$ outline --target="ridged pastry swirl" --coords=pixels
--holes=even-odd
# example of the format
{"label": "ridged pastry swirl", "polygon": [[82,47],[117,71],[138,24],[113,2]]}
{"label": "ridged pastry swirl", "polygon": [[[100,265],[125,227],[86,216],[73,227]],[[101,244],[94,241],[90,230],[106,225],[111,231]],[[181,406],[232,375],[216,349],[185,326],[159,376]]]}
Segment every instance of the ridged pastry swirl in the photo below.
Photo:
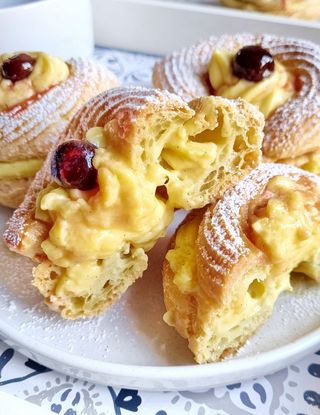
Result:
{"label": "ridged pastry swirl", "polygon": [[10,220],[4,238],[10,249],[37,260],[42,263],[35,269],[34,282],[50,306],[67,318],[95,315],[103,310],[125,291],[128,286],[141,276],[147,264],[146,251],[152,247],[158,238],[164,234],[176,208],[192,209],[202,207],[224,192],[226,188],[239,180],[259,163],[263,124],[263,116],[253,106],[240,100],[229,101],[219,97],[206,97],[195,100],[188,105],[179,97],[164,91],[141,88],[117,88],[103,93],[89,101],[74,117],[60,140],[76,139],[81,140],[93,138],[102,145],[97,149],[93,162],[98,171],[98,188],[92,193],[64,189],[52,182],[49,170],[49,156],[44,167],[38,174],[24,202]]}
{"label": "ridged pastry swirl", "polygon": [[198,96],[209,95],[214,92],[208,81],[208,64],[214,49],[223,49],[231,51],[237,50],[246,45],[258,44],[269,50],[274,57],[286,68],[296,76],[297,94],[279,108],[266,120],[263,153],[266,158],[273,161],[290,160],[293,164],[295,158],[314,151],[319,148],[320,122],[320,49],[317,45],[307,41],[280,37],[269,35],[261,35],[241,34],[232,36],[212,37],[168,56],[161,61],[156,63],[153,72],[153,82],[154,86],[171,91],[188,100]]}
{"label": "ridged pastry swirl", "polygon": [[221,199],[204,210],[191,213],[178,229],[167,254],[164,266],[164,293],[167,312],[164,319],[176,328],[180,334],[188,339],[190,347],[199,363],[214,361],[238,349],[272,313],[273,306],[281,291],[291,290],[290,279],[291,271],[301,272],[320,283],[319,255],[320,229],[320,181],[318,177],[291,166],[279,164],[262,164],[234,187],[228,190]]}
{"label": "ridged pastry swirl", "polygon": [[280,15],[312,20],[317,20],[320,16],[320,5],[318,0],[221,0],[222,3],[227,6],[234,7],[247,10],[265,12]]}
{"label": "ridged pastry swirl", "polygon": [[[115,76],[98,62],[79,58],[68,61],[70,73],[68,78],[63,82],[48,89],[15,106],[8,110],[0,112],[0,162],[8,162],[20,160],[40,159],[46,156],[51,146],[55,143],[70,119],[87,100],[104,90],[116,86],[118,82]],[[7,180],[0,180],[0,203],[13,207],[17,206],[21,202],[31,179],[18,179],[16,183],[17,187],[22,187],[18,194],[8,194]],[[10,187],[14,190],[16,181],[12,180]]]}

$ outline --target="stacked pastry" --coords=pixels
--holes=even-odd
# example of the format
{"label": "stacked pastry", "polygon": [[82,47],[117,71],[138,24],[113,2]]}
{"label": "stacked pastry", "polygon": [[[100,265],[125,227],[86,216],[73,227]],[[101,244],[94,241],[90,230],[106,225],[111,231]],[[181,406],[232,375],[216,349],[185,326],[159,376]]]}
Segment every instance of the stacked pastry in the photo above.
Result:
{"label": "stacked pastry", "polygon": [[320,178],[288,164],[262,164],[261,145],[265,158],[300,165],[302,159],[310,164],[319,152],[319,77],[320,55],[318,47],[310,43],[267,36],[242,35],[235,37],[214,38],[166,58],[155,66],[153,82],[164,89],[174,90],[175,94],[164,90],[141,88],[113,88],[92,98],[72,117],[32,183],[23,202],[10,219],[4,235],[5,242],[12,251],[30,257],[38,263],[33,272],[33,283],[39,290],[48,306],[66,318],[90,317],[102,312],[121,296],[134,281],[141,277],[148,264],[147,253],[166,232],[176,208],[191,211],[173,237],[163,266],[164,296],[167,310],[165,321],[186,337],[198,363],[215,361],[237,350],[271,314],[276,299],[284,290],[291,290],[290,277],[292,271],[303,273],[319,283],[320,227]]}
{"label": "stacked pastry", "polygon": [[[181,335],[186,338],[197,362],[201,363],[216,361],[237,350],[271,315],[275,301],[282,291],[291,290],[290,277],[292,272],[300,272],[320,283],[319,254],[320,221],[319,202],[320,180],[317,176],[285,164],[262,164],[234,187],[227,190],[222,197],[202,210],[192,212],[177,230],[167,254],[163,269],[165,302],[167,310],[165,321],[176,328]],[[309,42],[266,35],[257,36],[245,34],[210,39],[171,55],[154,65],[153,85],[174,91],[186,99],[200,95],[216,94],[231,99],[240,97],[256,105],[265,116],[265,135],[262,147],[265,161],[269,160],[296,165],[319,174],[320,136],[320,48]]]}
{"label": "stacked pastry", "polygon": [[263,12],[285,16],[304,19],[313,20],[319,19],[320,15],[320,5],[318,0],[221,0],[221,3],[227,6],[246,10]]}
{"label": "stacked pastry", "polygon": [[40,168],[52,145],[57,142],[59,136],[71,118],[82,105],[90,98],[102,91],[118,84],[115,76],[102,66],[94,61],[79,59],[72,59],[66,62],[59,58],[40,52],[30,52],[26,53],[8,53],[0,55],[0,200],[0,204],[11,207],[17,207],[21,202],[35,174]]}

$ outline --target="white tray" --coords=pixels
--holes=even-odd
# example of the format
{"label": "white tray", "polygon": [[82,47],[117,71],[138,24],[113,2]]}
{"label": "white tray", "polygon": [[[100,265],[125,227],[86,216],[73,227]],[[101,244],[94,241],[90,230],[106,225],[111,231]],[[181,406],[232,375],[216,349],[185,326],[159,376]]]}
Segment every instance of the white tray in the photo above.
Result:
{"label": "white tray", "polygon": [[272,33],[295,37],[302,37],[316,42],[320,42],[320,23],[311,23],[306,21],[272,16],[265,14],[239,11],[222,7],[199,4],[194,4],[190,2],[181,2],[150,0],[92,0],[94,21],[95,39],[98,45],[156,54],[163,54],[190,44],[200,39],[206,38],[211,35],[220,35],[227,32],[232,33],[247,32]]}

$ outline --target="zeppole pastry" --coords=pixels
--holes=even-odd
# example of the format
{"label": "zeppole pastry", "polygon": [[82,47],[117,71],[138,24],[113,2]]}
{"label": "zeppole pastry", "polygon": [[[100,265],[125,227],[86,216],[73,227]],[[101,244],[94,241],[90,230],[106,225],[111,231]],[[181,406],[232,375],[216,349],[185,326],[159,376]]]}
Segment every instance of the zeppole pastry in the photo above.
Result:
{"label": "zeppole pastry", "polygon": [[163,270],[164,295],[167,312],[164,317],[166,322],[175,327],[180,334],[187,339],[198,363],[213,362],[237,350],[266,320],[271,314],[276,300],[282,291],[291,290],[290,275],[292,271],[302,273],[320,283],[320,177],[291,166],[280,164],[262,164],[234,187],[226,191],[223,197],[216,203],[202,210],[192,212],[178,229],[167,252]]}
{"label": "zeppole pastry", "polygon": [[8,53],[0,55],[0,204],[16,208],[22,200],[35,174],[40,168],[50,148],[54,144],[72,116],[88,99],[107,89],[116,86],[118,82],[113,74],[99,64],[92,61],[80,59],[72,59],[66,62],[60,59],[41,52],[29,52],[25,53]]}
{"label": "zeppole pastry", "polygon": [[246,10],[263,12],[291,17],[311,20],[315,20],[320,18],[320,5],[319,0],[221,0],[222,4],[231,7],[238,8]]}
{"label": "zeppole pastry", "polygon": [[164,91],[141,88],[117,88],[103,93],[89,101],[70,122],[57,147],[48,158],[45,165],[37,175],[23,203],[10,219],[4,238],[10,249],[41,262],[34,270],[34,284],[42,294],[50,308],[59,312],[66,318],[89,317],[101,312],[120,296],[147,268],[146,253],[165,232],[177,208],[191,209],[203,207],[259,164],[264,117],[253,106],[241,100],[231,101],[218,97],[206,97],[197,99],[188,104],[179,97]]}
{"label": "zeppole pastry", "polygon": [[172,54],[154,65],[153,82],[155,86],[178,94],[187,100],[200,96],[213,94],[231,98],[241,97],[256,105],[264,114],[266,118],[263,152],[266,160],[293,164],[316,173],[320,173],[320,47],[308,41],[283,38],[271,35],[261,35],[241,34],[241,35],[214,37]]}

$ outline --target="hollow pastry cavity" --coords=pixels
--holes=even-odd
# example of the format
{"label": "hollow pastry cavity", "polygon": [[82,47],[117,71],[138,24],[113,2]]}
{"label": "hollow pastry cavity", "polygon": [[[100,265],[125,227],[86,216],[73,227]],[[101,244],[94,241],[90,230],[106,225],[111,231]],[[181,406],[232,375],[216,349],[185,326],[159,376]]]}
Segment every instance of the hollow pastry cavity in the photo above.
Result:
{"label": "hollow pastry cavity", "polygon": [[201,96],[213,94],[214,92],[209,79],[208,66],[214,51],[223,51],[232,53],[248,45],[259,45],[268,50],[277,62],[290,74],[295,77],[295,94],[270,114],[266,122],[264,131],[265,135],[262,148],[265,159],[269,161],[296,163],[301,156],[308,155],[319,150],[320,121],[320,50],[318,45],[306,41],[267,35],[239,34],[241,35],[213,37],[189,47],[173,53],[155,64],[153,72],[153,82],[154,86],[173,92],[188,100]]}
{"label": "hollow pastry cavity", "polygon": [[[16,53],[4,54],[0,56],[0,141],[0,203],[10,207],[16,207],[21,203],[30,183],[32,178],[39,169],[50,149],[67,125],[69,120],[88,99],[107,89],[118,84],[116,77],[100,64],[91,60],[73,59],[65,62],[58,58],[39,52]],[[24,78],[13,81],[4,77],[10,77],[12,70],[7,73],[5,63],[16,57],[22,55],[30,59],[30,74],[26,73]]]}
{"label": "hollow pastry cavity", "polygon": [[221,0],[222,4],[226,5],[226,6],[238,8],[246,10],[255,11],[265,12],[278,15],[288,16],[296,18],[306,19],[311,20],[317,20],[320,16],[320,6],[318,0]]}
{"label": "hollow pastry cavity", "polygon": [[233,188],[227,191],[217,203],[210,206],[205,210],[192,213],[178,229],[167,254],[164,266],[164,292],[166,308],[165,320],[168,324],[173,325],[182,336],[188,339],[189,345],[198,363],[212,362],[238,350],[241,346],[271,315],[275,301],[282,292],[291,290],[290,277],[292,271],[304,274],[320,283],[319,255],[320,229],[320,181],[318,177],[291,166],[276,164],[264,164],[253,171]]}
{"label": "hollow pastry cavity", "polygon": [[190,209],[203,207],[215,198],[223,194],[226,188],[239,180],[259,163],[263,124],[263,117],[253,106],[242,101],[229,101],[219,97],[206,97],[195,100],[188,105],[177,96],[162,91],[140,88],[119,88],[104,93],[88,102],[72,120],[60,142],[72,139],[89,141],[97,146],[93,160],[93,164],[97,171],[97,187],[86,191],[64,188],[51,180],[47,164],[40,172],[22,207],[16,211],[5,234],[5,240],[11,249],[43,262],[34,270],[34,283],[45,297],[50,307],[60,312],[66,318],[95,315],[106,308],[137,278],[141,276],[147,264],[146,253],[165,232],[173,217],[174,210],[178,208]]}

